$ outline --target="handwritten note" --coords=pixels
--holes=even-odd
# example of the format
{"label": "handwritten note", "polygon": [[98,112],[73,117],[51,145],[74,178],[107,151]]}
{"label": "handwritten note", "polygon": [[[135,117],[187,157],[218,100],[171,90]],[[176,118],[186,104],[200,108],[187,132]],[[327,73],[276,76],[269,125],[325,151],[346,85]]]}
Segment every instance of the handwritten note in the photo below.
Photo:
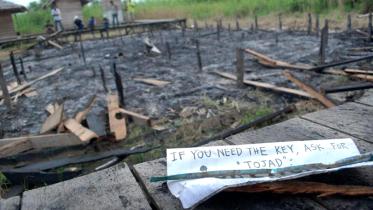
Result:
{"label": "handwritten note", "polygon": [[191,173],[214,171],[235,170],[260,169],[271,169],[319,163],[330,164],[338,160],[349,157],[359,155],[359,151],[352,139],[335,139],[333,140],[295,141],[291,142],[283,142],[243,145],[220,146],[191,148],[171,149],[167,149],[167,175],[173,175]]}
{"label": "handwritten note", "polygon": [[[214,171],[237,170],[260,169],[274,169],[312,164],[332,164],[343,159],[359,155],[361,154],[352,139],[331,139],[327,140],[321,140],[282,142],[242,145],[219,146],[191,148],[171,149],[167,149],[167,176]],[[204,200],[212,196],[220,191],[233,186],[240,186],[273,181],[292,179],[313,174],[325,173],[339,170],[343,168],[352,168],[373,165],[372,161],[347,165],[342,167],[323,169],[314,169],[309,171],[285,175],[278,177],[271,176],[242,178],[206,178],[187,180],[169,181],[167,182],[170,192],[181,201],[184,208],[193,208]]]}

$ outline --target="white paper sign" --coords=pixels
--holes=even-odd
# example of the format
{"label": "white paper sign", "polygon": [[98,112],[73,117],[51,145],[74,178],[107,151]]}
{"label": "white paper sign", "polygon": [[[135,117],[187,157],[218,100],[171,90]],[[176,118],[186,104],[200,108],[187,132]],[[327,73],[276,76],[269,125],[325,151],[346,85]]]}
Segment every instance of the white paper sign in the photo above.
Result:
{"label": "white paper sign", "polygon": [[[321,140],[282,142],[255,144],[206,147],[167,149],[167,176],[173,175],[214,171],[238,170],[259,169],[274,169],[295,166],[299,166],[311,164],[332,164],[339,160],[361,154],[352,139],[332,139],[330,140]],[[270,181],[288,179],[340,169],[340,167],[335,169],[319,170],[284,176],[280,178],[276,177],[241,178],[229,179],[207,178],[178,181],[168,181],[168,185],[172,194],[181,200],[184,208],[189,208],[194,206],[203,200],[228,187],[266,182]],[[355,164],[347,167],[354,167],[359,166],[359,164]]]}

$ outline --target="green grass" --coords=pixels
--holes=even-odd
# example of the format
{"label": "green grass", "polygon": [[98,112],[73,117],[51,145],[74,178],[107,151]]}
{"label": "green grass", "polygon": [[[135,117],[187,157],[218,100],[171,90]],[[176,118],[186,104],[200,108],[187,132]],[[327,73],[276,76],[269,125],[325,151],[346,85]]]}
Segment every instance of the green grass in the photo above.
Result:
{"label": "green grass", "polygon": [[249,110],[245,113],[243,119],[242,117],[241,123],[242,125],[247,124],[260,117],[262,117],[271,113],[272,113],[272,109],[268,107],[264,106],[260,107],[259,107],[254,110]]}

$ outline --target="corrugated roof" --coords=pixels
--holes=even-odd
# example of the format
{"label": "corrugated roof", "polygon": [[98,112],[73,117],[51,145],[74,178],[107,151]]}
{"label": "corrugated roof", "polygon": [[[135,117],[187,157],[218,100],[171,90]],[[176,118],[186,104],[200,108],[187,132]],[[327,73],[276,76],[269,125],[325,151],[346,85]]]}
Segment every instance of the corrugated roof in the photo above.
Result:
{"label": "corrugated roof", "polygon": [[2,0],[0,0],[0,13],[1,11],[18,12],[22,12],[26,11],[26,8],[24,6],[13,3],[8,1]]}

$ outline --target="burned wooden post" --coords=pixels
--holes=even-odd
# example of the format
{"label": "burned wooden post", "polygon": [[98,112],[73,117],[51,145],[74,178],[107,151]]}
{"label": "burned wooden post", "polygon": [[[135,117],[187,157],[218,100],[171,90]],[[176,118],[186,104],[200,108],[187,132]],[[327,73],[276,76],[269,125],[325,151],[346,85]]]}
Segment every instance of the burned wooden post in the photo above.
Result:
{"label": "burned wooden post", "polygon": [[237,81],[237,85],[238,87],[242,87],[246,86],[244,84],[244,53],[243,49],[239,48],[237,48],[236,51],[236,65]]}
{"label": "burned wooden post", "polygon": [[198,23],[194,18],[193,22],[194,28],[194,32],[198,32],[199,31],[198,24]]}
{"label": "burned wooden post", "polygon": [[181,29],[182,31],[181,30],[182,34],[182,37],[185,37],[185,27],[186,29],[185,24],[183,24]]}
{"label": "burned wooden post", "polygon": [[278,16],[279,26],[279,30],[281,33],[282,29],[282,15],[281,12]]}
{"label": "burned wooden post", "polygon": [[171,61],[171,56],[172,56],[171,52],[170,43],[168,42],[166,42],[166,48],[169,61],[170,59]]}
{"label": "burned wooden post", "polygon": [[239,19],[237,16],[236,21],[236,30],[239,31],[240,29]]}
{"label": "burned wooden post", "polygon": [[87,65],[86,61],[85,52],[82,40],[82,38],[80,38],[80,48],[82,57],[85,65]]}
{"label": "burned wooden post", "polygon": [[103,86],[103,88],[106,94],[107,92],[108,94],[108,90],[107,88],[105,74],[103,69],[101,65],[99,65],[100,74]]}
{"label": "burned wooden post", "polygon": [[10,59],[14,75],[15,75],[18,85],[21,85],[21,80],[19,76],[18,70],[16,65],[13,51],[11,51],[10,54]]}
{"label": "burned wooden post", "polygon": [[352,32],[352,21],[351,14],[348,14],[347,19],[347,32],[350,33]]}
{"label": "burned wooden post", "polygon": [[206,30],[210,28],[209,27],[206,21],[205,22],[205,28]]}
{"label": "burned wooden post", "polygon": [[326,55],[326,51],[328,43],[328,21],[326,18],[325,23],[325,25],[321,32],[320,50],[319,52],[320,60],[320,64],[324,64],[325,63]]}
{"label": "burned wooden post", "polygon": [[254,18],[255,24],[255,31],[258,31],[259,30],[258,21],[258,17],[256,14]]}
{"label": "burned wooden post", "polygon": [[320,17],[318,13],[316,16],[316,36],[319,37],[320,33]]}
{"label": "burned wooden post", "polygon": [[115,80],[116,88],[118,92],[120,106],[123,107],[124,107],[124,97],[123,86],[122,79],[118,72],[117,73],[116,63],[114,60],[112,63],[112,68]]}
{"label": "burned wooden post", "polygon": [[11,110],[12,106],[11,108],[11,100],[9,92],[7,88],[7,84],[5,79],[4,76],[1,63],[0,64],[0,84],[2,92],[2,98],[3,98],[5,103],[8,108],[8,110]]}
{"label": "burned wooden post", "polygon": [[221,29],[220,28],[221,26],[219,21],[218,20],[216,24],[217,36],[217,40],[220,41],[220,31]]}
{"label": "burned wooden post", "polygon": [[311,35],[312,29],[312,17],[311,13],[308,13],[308,21],[307,34],[310,35]]}
{"label": "burned wooden post", "polygon": [[200,44],[198,39],[195,40],[196,46],[196,50],[197,60],[199,71],[202,72],[202,62],[200,50]]}
{"label": "burned wooden post", "polygon": [[371,42],[372,40],[372,13],[369,13],[368,28],[368,42]]}
{"label": "burned wooden post", "polygon": [[19,60],[21,68],[21,74],[23,74],[25,80],[27,80],[27,76],[25,70],[23,60],[20,56],[19,59]]}

